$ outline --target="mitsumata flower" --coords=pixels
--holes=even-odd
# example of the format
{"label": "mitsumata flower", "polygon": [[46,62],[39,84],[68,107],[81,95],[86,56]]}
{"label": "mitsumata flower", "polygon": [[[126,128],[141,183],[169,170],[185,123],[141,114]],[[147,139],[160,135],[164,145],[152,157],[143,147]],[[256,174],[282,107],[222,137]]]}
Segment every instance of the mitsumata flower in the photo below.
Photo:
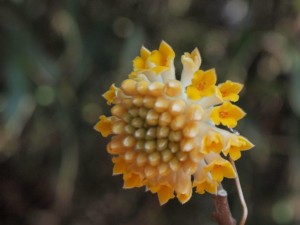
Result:
{"label": "mitsumata flower", "polygon": [[215,69],[205,70],[200,70],[201,58],[197,48],[190,53],[185,53],[181,58],[183,69],[180,81],[175,78],[174,58],[175,54],[173,50],[164,40],[160,45],[158,50],[150,51],[144,47],[141,48],[140,55],[133,60],[133,72],[117,87],[113,84],[103,96],[107,101],[108,105],[113,105],[110,111],[112,115],[108,117],[101,115],[95,129],[101,133],[103,137],[111,135],[111,140],[107,146],[108,153],[112,155],[112,161],[114,165],[113,171],[114,175],[122,174],[124,182],[124,188],[132,188],[145,186],[147,190],[157,194],[160,204],[164,204],[175,197],[183,204],[191,198],[194,187],[197,193],[202,194],[206,192],[216,194],[218,185],[225,178],[236,178],[236,172],[228,159],[237,160],[241,157],[241,152],[254,147],[251,142],[231,129],[235,127],[238,121],[245,116],[245,112],[237,106],[231,103],[237,101],[243,85],[230,81],[217,85],[217,78]]}

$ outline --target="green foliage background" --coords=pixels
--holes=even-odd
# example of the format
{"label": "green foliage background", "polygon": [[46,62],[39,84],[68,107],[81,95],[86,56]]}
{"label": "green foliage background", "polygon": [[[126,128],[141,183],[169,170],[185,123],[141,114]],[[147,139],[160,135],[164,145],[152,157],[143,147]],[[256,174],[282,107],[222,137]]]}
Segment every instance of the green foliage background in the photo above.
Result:
{"label": "green foliage background", "polygon": [[[61,224],[80,225],[176,225],[215,224],[210,217],[213,206],[209,195],[194,195],[188,203],[183,205],[173,200],[161,208],[155,196],[141,189],[123,190],[121,177],[111,177],[112,167],[111,159],[104,148],[108,141],[93,130],[99,114],[109,114],[109,108],[101,96],[109,87],[111,83],[119,84],[131,71],[133,58],[137,55],[142,44],[151,49],[156,49],[163,38],[175,49],[177,71],[180,76],[180,55],[198,46],[203,59],[202,69],[215,67],[221,82],[229,79],[246,84],[238,104],[249,114],[239,123],[238,130],[256,145],[254,149],[245,153],[237,165],[249,210],[248,224],[300,224],[300,156],[299,152],[300,124],[300,0],[167,0],[61,0],[0,0],[0,182],[0,224],[17,225],[57,225]],[[227,180],[224,184],[229,193],[229,200],[234,217],[239,218],[242,213],[233,180]]]}

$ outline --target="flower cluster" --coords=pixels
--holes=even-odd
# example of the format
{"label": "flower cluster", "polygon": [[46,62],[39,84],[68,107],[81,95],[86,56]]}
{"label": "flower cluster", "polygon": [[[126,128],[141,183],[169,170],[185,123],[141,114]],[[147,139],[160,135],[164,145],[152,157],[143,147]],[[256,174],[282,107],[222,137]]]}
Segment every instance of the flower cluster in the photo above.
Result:
{"label": "flower cluster", "polygon": [[[112,160],[114,164],[113,175],[123,174],[124,188],[144,187],[153,193],[157,193],[160,204],[164,204],[170,199],[176,197],[183,204],[190,199],[194,186],[197,193],[202,194],[206,192],[217,193],[217,187],[224,178],[236,178],[236,172],[228,159],[238,160],[241,156],[241,152],[252,148],[253,144],[236,132],[232,132],[238,121],[245,116],[245,112],[233,103],[239,99],[239,93],[243,86],[238,83],[229,81],[216,85],[217,77],[214,69],[206,70],[199,70],[201,58],[197,48],[190,53],[185,53],[181,58],[183,69],[180,81],[176,80],[174,64],[175,52],[166,42],[162,42],[158,50],[150,51],[144,47],[141,48],[140,55],[133,60],[133,73],[117,87],[113,84],[107,92],[103,95],[109,105],[113,105],[111,109],[112,116],[108,117],[101,115],[99,121],[94,128],[101,133],[104,138],[112,134],[111,140],[107,146],[107,151],[113,156]],[[216,127],[221,124],[229,129]]]}

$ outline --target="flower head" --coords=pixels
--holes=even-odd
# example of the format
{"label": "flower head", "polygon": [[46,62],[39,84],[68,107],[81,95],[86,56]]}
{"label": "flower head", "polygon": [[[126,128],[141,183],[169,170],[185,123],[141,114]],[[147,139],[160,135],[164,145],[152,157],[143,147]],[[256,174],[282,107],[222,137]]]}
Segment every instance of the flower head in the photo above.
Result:
{"label": "flower head", "polygon": [[242,85],[228,81],[216,87],[217,78],[215,70],[199,70],[201,59],[199,51],[195,49],[192,53],[185,53],[182,57],[183,69],[181,81],[176,80],[175,76],[174,61],[175,54],[173,50],[166,42],[162,42],[158,50],[150,51],[142,47],[140,56],[136,57],[133,62],[133,71],[128,78],[123,81],[119,87],[113,86],[103,95],[109,105],[113,104],[110,117],[100,116],[100,120],[95,127],[104,137],[112,134],[111,140],[107,147],[107,152],[113,156],[112,160],[114,164],[113,175],[123,174],[124,188],[140,187],[145,186],[147,190],[158,195],[159,203],[163,204],[175,197],[183,204],[191,198],[194,186],[197,193],[202,194],[206,192],[216,193],[217,187],[224,178],[234,178],[237,174],[227,157],[236,160],[241,157],[241,152],[252,148],[253,144],[245,138],[228,130],[216,126],[220,124],[232,128],[236,126],[238,121],[246,114],[240,108],[229,101],[237,101]]}

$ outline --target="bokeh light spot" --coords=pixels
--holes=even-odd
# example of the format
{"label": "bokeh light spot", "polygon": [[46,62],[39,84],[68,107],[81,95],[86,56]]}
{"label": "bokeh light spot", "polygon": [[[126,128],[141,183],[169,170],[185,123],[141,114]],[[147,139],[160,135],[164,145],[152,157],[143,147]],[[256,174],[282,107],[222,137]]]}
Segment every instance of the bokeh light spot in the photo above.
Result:
{"label": "bokeh light spot", "polygon": [[285,224],[289,223],[293,220],[294,212],[292,204],[289,200],[283,200],[275,203],[272,208],[272,218],[279,224]]}
{"label": "bokeh light spot", "polygon": [[52,87],[45,85],[43,86],[38,87],[35,93],[35,95],[37,103],[43,106],[47,106],[53,103],[55,98],[55,93]]}
{"label": "bokeh light spot", "polygon": [[132,21],[129,19],[125,17],[120,17],[116,19],[113,24],[113,30],[115,34],[119,37],[124,38],[128,38],[132,34],[134,29],[134,25]]}
{"label": "bokeh light spot", "polygon": [[85,121],[93,125],[98,118],[99,112],[101,112],[101,109],[97,104],[93,103],[88,103],[82,107],[82,116]]}
{"label": "bokeh light spot", "polygon": [[231,0],[230,2],[229,0],[224,9],[224,15],[229,24],[233,25],[237,25],[247,16],[248,12],[248,5],[245,1],[239,0]]}

